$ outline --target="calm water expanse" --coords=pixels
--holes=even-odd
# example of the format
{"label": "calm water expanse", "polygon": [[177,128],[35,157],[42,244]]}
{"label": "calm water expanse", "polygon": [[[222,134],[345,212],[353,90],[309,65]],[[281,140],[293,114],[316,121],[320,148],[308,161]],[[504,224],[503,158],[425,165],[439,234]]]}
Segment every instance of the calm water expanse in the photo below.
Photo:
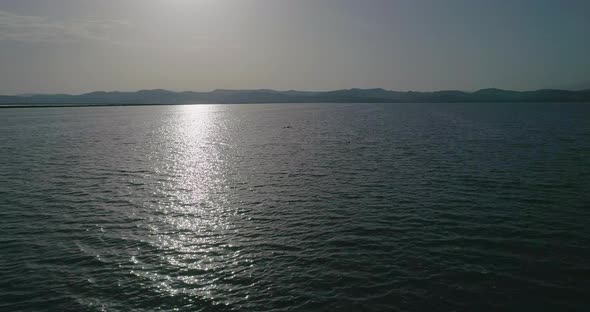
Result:
{"label": "calm water expanse", "polygon": [[481,104],[280,104],[0,109],[0,311],[482,311],[590,311],[590,104],[507,103]]}

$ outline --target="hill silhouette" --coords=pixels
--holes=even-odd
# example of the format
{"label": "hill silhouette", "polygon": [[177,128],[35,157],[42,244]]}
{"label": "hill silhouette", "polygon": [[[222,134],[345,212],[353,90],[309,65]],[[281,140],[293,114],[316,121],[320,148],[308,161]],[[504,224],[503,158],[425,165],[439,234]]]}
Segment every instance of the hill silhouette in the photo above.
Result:
{"label": "hill silhouette", "polygon": [[514,91],[491,88],[470,92],[451,90],[430,92],[400,91],[391,91],[379,88],[375,89],[355,89],[315,92],[290,90],[286,91],[278,91],[266,89],[252,90],[226,90],[220,89],[208,92],[196,92],[192,91],[176,92],[162,89],[144,90],[133,92],[107,91],[99,91],[76,95],[62,94],[37,94],[14,96],[0,96],[0,105],[48,105],[71,104],[99,105],[136,104],[179,104],[220,103],[319,103],[328,102],[361,103],[441,102],[583,102],[590,101],[590,89],[577,91],[550,89],[544,89],[532,91]]}

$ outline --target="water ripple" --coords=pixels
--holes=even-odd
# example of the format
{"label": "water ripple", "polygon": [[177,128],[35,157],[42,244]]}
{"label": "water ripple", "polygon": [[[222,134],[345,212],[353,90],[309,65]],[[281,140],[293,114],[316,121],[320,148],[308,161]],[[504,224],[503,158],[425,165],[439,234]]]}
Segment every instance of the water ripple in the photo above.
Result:
{"label": "water ripple", "polygon": [[590,222],[590,139],[589,106],[585,104],[415,104],[197,105],[193,106],[3,109],[0,122],[0,310],[71,311],[358,311],[587,310],[589,292]]}

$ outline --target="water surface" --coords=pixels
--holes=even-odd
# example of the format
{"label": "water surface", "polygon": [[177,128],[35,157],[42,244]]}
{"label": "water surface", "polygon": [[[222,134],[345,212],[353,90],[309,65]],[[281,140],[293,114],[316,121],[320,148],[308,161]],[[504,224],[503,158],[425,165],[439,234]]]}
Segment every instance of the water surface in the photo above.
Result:
{"label": "water surface", "polygon": [[523,310],[588,311],[590,291],[590,105],[568,103],[432,104],[276,104],[0,109],[0,311],[429,311]]}

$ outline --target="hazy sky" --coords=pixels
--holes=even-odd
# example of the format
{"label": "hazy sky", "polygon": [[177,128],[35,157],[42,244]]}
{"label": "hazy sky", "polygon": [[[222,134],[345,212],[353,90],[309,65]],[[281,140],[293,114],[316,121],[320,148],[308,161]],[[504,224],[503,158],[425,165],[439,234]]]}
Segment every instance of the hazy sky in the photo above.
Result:
{"label": "hazy sky", "polygon": [[515,89],[562,88],[590,88],[590,1],[538,0],[423,0],[234,0],[0,0],[0,94],[31,93],[80,93],[97,90],[133,90],[157,88],[204,91],[220,88],[245,89],[258,88],[316,90],[352,88],[383,88],[397,90],[428,90],[449,89],[472,90],[487,87]]}

